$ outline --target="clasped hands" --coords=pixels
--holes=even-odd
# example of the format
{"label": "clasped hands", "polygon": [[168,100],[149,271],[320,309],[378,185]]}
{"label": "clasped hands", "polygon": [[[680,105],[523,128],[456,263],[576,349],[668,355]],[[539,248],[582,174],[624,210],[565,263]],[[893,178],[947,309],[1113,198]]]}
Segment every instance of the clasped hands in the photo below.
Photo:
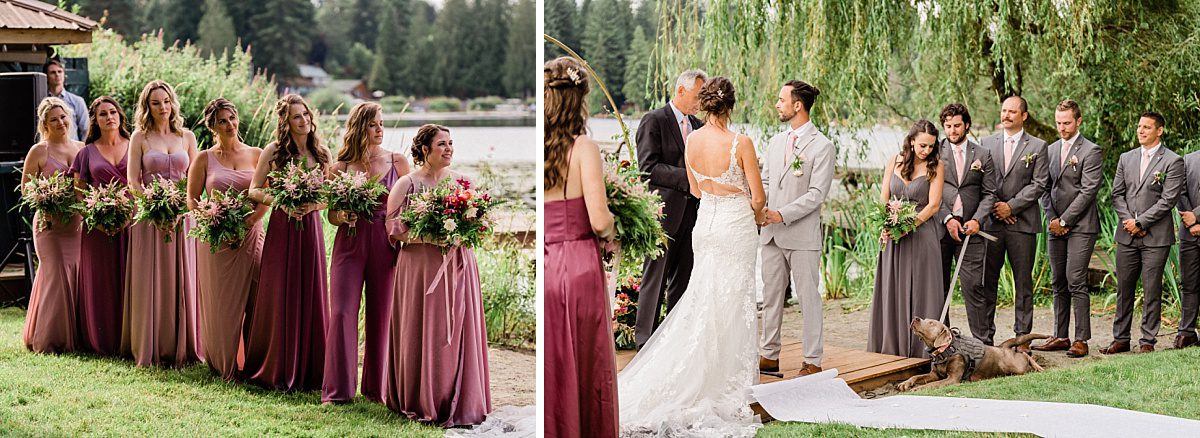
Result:
{"label": "clasped hands", "polygon": [[999,220],[1009,225],[1013,225],[1017,222],[1017,218],[1012,213],[1011,207],[1005,202],[1001,201],[995,203],[993,206],[993,215]]}
{"label": "clasped hands", "polygon": [[781,214],[778,210],[774,210],[766,208],[763,209],[762,217],[759,223],[760,226],[772,225],[773,224],[782,223],[783,219]]}
{"label": "clasped hands", "polygon": [[968,220],[965,224],[961,223],[958,218],[951,217],[946,223],[947,230],[952,239],[958,242],[962,241],[961,235],[974,235],[978,233],[980,229],[979,222],[974,219]]}
{"label": "clasped hands", "polygon": [[1125,231],[1134,237],[1142,237],[1146,235],[1147,231],[1142,229],[1137,226],[1136,220],[1131,218],[1123,221],[1122,225]]}
{"label": "clasped hands", "polygon": [[1183,225],[1188,231],[1191,235],[1196,237],[1200,237],[1200,227],[1194,227],[1197,223],[1197,218],[1195,214],[1191,211],[1184,211],[1180,213],[1181,221]]}

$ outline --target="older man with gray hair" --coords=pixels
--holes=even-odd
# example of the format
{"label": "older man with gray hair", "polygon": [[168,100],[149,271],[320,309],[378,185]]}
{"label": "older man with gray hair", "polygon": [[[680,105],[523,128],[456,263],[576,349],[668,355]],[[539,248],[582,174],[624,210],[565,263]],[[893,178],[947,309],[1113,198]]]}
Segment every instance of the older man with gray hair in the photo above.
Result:
{"label": "older man with gray hair", "polygon": [[658,258],[646,260],[639,295],[635,331],[636,345],[640,349],[662,322],[658,317],[665,293],[667,313],[677,304],[687,289],[693,263],[692,239],[691,234],[696,221],[699,199],[691,195],[685,164],[685,140],[689,134],[704,124],[694,116],[699,111],[699,93],[707,78],[706,72],[696,69],[683,72],[677,79],[672,97],[668,104],[645,115],[641,120],[636,136],[639,169],[651,188],[660,195],[665,205],[662,224],[670,240],[665,253]]}

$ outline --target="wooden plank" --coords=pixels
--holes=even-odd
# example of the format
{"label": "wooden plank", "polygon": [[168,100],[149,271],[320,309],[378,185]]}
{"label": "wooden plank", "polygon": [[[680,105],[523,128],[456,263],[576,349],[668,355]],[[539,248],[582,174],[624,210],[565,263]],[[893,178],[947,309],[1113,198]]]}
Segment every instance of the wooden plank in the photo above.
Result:
{"label": "wooden plank", "polygon": [[92,35],[91,31],[87,31],[64,29],[0,29],[0,41],[4,41],[7,44],[39,44],[56,45],[86,43],[92,43]]}

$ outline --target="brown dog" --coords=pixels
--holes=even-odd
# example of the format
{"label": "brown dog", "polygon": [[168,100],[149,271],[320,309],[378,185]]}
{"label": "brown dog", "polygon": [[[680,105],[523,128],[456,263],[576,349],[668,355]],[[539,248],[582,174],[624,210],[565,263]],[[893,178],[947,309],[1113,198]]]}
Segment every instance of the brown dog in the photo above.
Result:
{"label": "brown dog", "polygon": [[930,373],[914,376],[896,386],[899,391],[909,391],[920,385],[920,388],[935,388],[958,383],[964,380],[973,381],[999,376],[1023,374],[1032,371],[1044,371],[1029,354],[1016,351],[1015,347],[1028,344],[1035,339],[1046,339],[1050,336],[1037,334],[1026,334],[1004,342],[998,346],[987,346],[971,338],[956,339],[956,334],[939,321],[928,319],[914,318],[910,326],[912,332],[924,342],[934,357]]}

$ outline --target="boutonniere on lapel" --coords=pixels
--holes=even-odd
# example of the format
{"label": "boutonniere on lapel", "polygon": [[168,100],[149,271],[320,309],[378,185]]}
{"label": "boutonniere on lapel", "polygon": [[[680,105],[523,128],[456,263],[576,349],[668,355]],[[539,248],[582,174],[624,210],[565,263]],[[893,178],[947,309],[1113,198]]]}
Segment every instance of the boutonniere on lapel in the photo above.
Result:
{"label": "boutonniere on lapel", "polygon": [[792,169],[792,174],[797,177],[803,176],[803,166],[805,162],[806,158],[804,154],[800,154],[795,156],[790,164],[790,168]]}
{"label": "boutonniere on lapel", "polygon": [[1166,173],[1161,171],[1159,172],[1155,172],[1153,176],[1154,178],[1154,184],[1158,185],[1162,184],[1166,177]]}
{"label": "boutonniere on lapel", "polygon": [[1072,171],[1076,171],[1077,169],[1078,161],[1079,163],[1077,156],[1072,155],[1068,160],[1066,164],[1072,167]]}
{"label": "boutonniere on lapel", "polygon": [[1035,153],[1029,153],[1023,156],[1021,159],[1024,163],[1026,168],[1030,168],[1029,167],[1035,159],[1037,155],[1036,151]]}
{"label": "boutonniere on lapel", "polygon": [[982,172],[982,164],[980,160],[976,159],[975,161],[971,163],[970,168],[969,168],[971,171]]}

